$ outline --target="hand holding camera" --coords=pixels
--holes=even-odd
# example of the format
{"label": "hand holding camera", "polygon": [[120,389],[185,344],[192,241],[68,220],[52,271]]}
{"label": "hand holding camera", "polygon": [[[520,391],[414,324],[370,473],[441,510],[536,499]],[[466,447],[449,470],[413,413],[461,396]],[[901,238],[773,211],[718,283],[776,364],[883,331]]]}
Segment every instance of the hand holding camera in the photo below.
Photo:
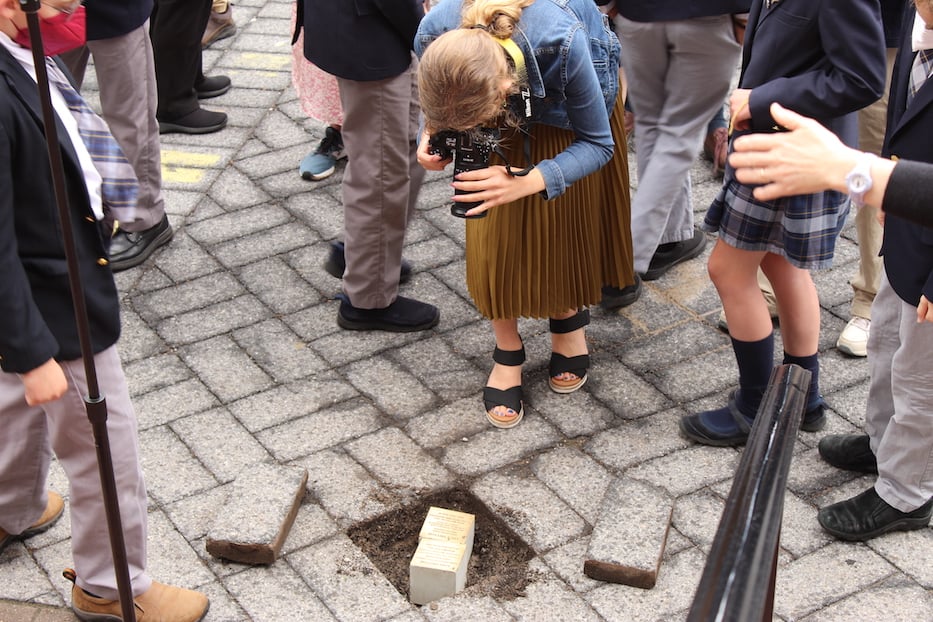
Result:
{"label": "hand holding camera", "polygon": [[[483,169],[489,167],[490,157],[500,137],[499,129],[494,128],[477,128],[467,132],[458,132],[451,130],[443,130],[432,135],[429,139],[429,145],[428,149],[430,153],[439,155],[445,160],[454,157],[454,176],[463,172]],[[482,202],[456,202],[451,207],[451,213],[455,216],[462,218],[481,218],[486,216],[485,212],[468,217],[465,213]],[[455,194],[459,195],[470,193],[460,190],[455,190]]]}

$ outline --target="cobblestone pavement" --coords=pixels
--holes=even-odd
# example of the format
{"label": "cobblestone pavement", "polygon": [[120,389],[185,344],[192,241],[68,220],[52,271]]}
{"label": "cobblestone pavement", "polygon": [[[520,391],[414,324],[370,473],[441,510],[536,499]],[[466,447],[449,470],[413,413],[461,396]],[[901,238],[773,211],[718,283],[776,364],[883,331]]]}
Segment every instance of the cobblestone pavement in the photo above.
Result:
{"label": "cobblestone pavement", "polygon": [[[491,364],[492,335],[464,291],[463,222],[448,215],[448,176],[429,176],[404,251],[416,270],[403,292],[440,306],[442,323],[433,331],[406,335],[341,331],[335,323],[339,282],[321,269],[329,241],[341,235],[340,180],[342,171],[321,183],[304,182],[297,173],[298,160],[322,138],[323,126],[304,118],[290,84],[290,11],[288,0],[239,0],[234,9],[239,32],[204,51],[205,68],[230,75],[235,86],[228,94],[205,104],[230,114],[230,127],[210,136],[165,135],[163,143],[168,208],[177,236],[142,267],[118,274],[125,328],[120,347],[139,418],[141,449],[150,497],[150,571],[159,580],[206,591],[212,602],[207,621],[603,620],[625,622],[685,619],[741,452],[695,445],[679,436],[676,419],[685,413],[722,404],[737,375],[727,336],[716,327],[720,304],[700,258],[647,285],[640,301],[615,316],[595,310],[588,334],[593,362],[590,382],[578,393],[559,397],[546,388],[548,341],[544,321],[521,322],[529,359],[526,369],[527,417],[513,431],[494,430],[484,422],[479,392]],[[839,243],[835,267],[815,275],[823,308],[821,382],[830,413],[823,433],[799,433],[787,491],[775,602],[776,620],[933,620],[933,530],[895,534],[864,544],[840,543],[823,533],[816,522],[817,507],[864,490],[873,480],[836,470],[820,461],[815,447],[821,435],[859,430],[868,384],[866,360],[843,357],[833,346],[846,321],[857,254],[851,225]],[[349,528],[426,492],[457,485],[468,489],[492,508],[534,549],[533,576],[524,596],[508,600],[473,591],[418,608],[390,585],[346,535]],[[266,568],[219,562],[205,552],[205,536],[238,471],[263,460],[306,467],[309,471],[308,492],[279,560]],[[583,561],[603,493],[616,476],[640,480],[676,498],[671,532],[656,587],[650,590],[596,582],[582,575]],[[46,533],[10,547],[0,556],[0,621],[70,619],[68,585],[60,573],[70,562],[68,519]],[[702,159],[692,171],[699,217],[718,187]],[[64,493],[68,484],[56,464],[49,486]]]}

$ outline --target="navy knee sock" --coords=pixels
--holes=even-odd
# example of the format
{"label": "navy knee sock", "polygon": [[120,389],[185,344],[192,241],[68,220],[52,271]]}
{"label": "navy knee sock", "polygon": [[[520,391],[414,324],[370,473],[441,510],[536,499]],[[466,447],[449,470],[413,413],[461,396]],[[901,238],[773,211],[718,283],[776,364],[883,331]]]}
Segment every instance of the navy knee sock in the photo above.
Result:
{"label": "navy knee sock", "polygon": [[[761,400],[768,384],[773,367],[774,341],[772,333],[762,340],[747,342],[731,339],[739,370],[739,390],[736,394],[736,405],[741,413],[750,419],[754,418]],[[704,424],[713,431],[722,434],[728,434],[734,432],[737,426],[728,406],[700,414]]]}
{"label": "navy knee sock", "polygon": [[819,390],[819,365],[818,354],[801,357],[790,355],[785,352],[783,362],[785,364],[795,364],[811,372],[811,378],[807,398],[806,412],[811,411],[820,405],[822,399]]}

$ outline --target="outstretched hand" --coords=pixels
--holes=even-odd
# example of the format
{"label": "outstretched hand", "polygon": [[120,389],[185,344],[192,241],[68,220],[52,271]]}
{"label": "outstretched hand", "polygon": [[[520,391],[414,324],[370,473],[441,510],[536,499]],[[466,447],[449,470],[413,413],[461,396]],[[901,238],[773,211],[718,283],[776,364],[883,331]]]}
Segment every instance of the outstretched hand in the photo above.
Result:
{"label": "outstretched hand", "polygon": [[466,212],[467,216],[479,215],[491,208],[508,203],[544,190],[545,186],[544,178],[536,167],[526,175],[520,176],[509,175],[505,166],[497,166],[459,173],[452,184],[455,189],[470,194],[458,194],[452,199],[456,202],[472,202],[481,201],[482,203]]}
{"label": "outstretched hand", "polygon": [[775,121],[789,132],[751,134],[739,137],[734,142],[734,151],[729,158],[729,162],[736,170],[736,177],[742,183],[751,185],[760,184],[754,190],[754,196],[760,200],[767,201],[782,197],[819,192],[829,188],[845,191],[845,175],[854,167],[859,155],[858,151],[847,147],[830,131],[814,120],[802,116],[774,103],[770,110]]}

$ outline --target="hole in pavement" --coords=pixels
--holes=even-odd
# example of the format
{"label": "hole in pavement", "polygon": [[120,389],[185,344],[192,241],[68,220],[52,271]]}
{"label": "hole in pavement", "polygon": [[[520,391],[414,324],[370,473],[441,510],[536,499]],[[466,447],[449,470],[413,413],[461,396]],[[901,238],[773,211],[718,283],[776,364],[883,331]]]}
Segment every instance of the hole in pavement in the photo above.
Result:
{"label": "hole in pavement", "polygon": [[451,489],[433,493],[421,498],[418,502],[378,516],[350,528],[347,535],[367,556],[400,593],[409,598],[409,563],[418,545],[418,535],[429,508],[433,506],[475,514],[474,546],[467,573],[467,590],[474,593],[487,594],[498,600],[509,600],[524,595],[524,591],[529,582],[528,564],[535,552],[499,517],[469,491],[462,489]]}

